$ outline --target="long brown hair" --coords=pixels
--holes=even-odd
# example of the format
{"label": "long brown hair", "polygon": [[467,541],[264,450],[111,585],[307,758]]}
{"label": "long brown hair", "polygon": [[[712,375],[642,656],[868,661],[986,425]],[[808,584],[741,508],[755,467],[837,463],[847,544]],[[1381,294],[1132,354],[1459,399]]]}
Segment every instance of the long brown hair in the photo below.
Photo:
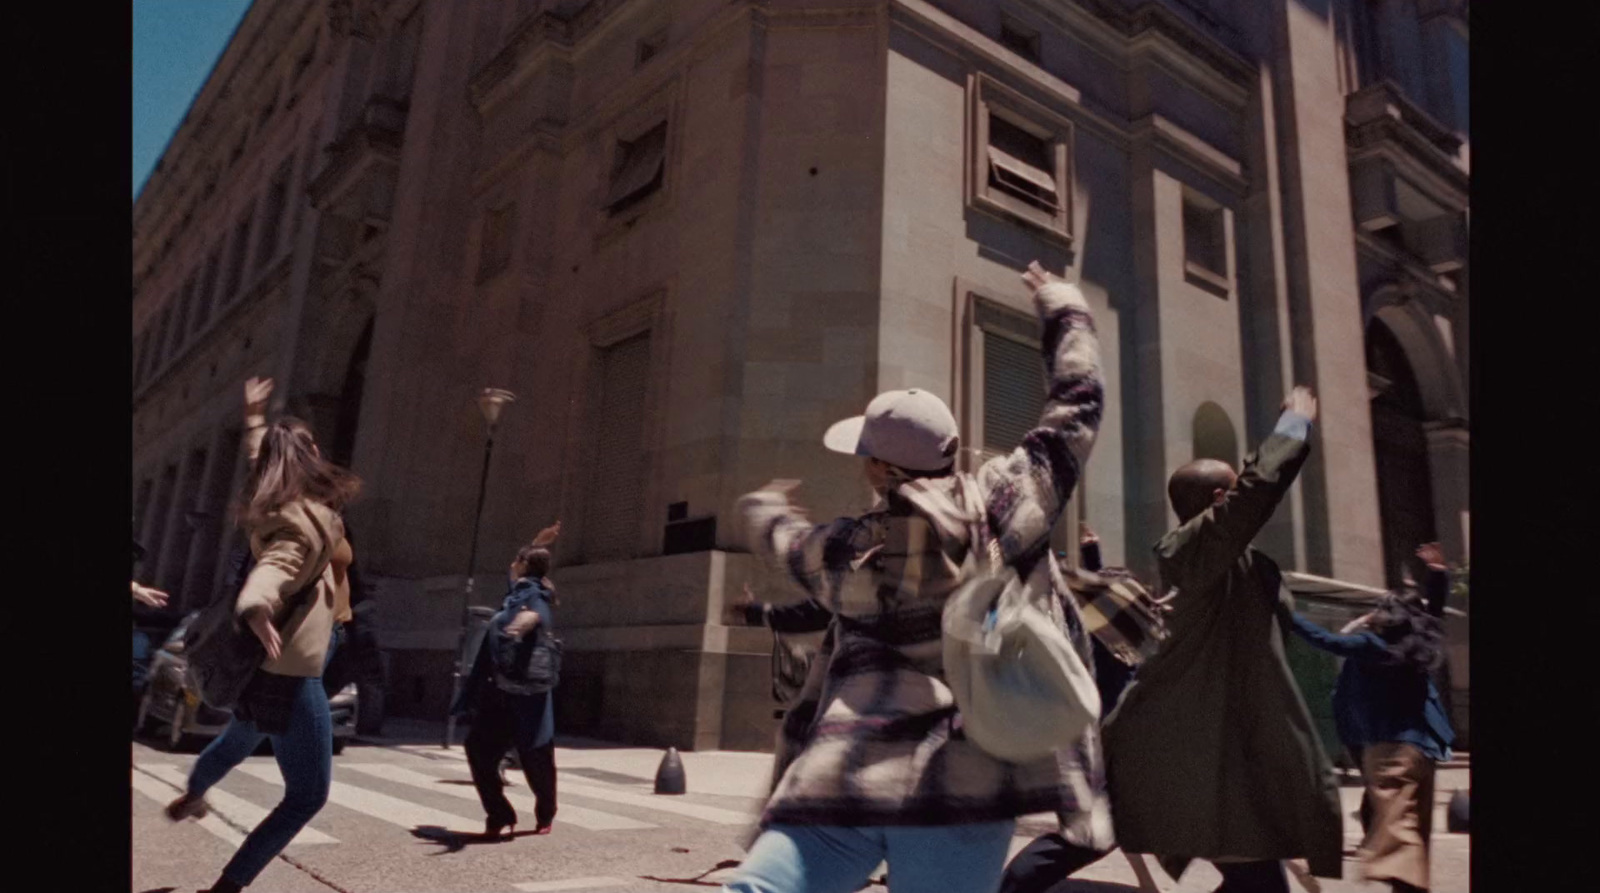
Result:
{"label": "long brown hair", "polygon": [[268,426],[263,438],[258,459],[248,478],[241,497],[240,514],[245,521],[257,520],[298,499],[307,499],[321,503],[339,512],[359,493],[361,482],[353,473],[322,458],[317,450],[310,428],[300,419],[284,417]]}

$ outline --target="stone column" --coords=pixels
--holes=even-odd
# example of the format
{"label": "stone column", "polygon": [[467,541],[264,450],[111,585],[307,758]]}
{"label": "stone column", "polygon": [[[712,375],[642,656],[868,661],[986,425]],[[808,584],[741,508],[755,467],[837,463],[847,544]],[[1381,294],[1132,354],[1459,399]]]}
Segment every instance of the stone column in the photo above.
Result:
{"label": "stone column", "polygon": [[1316,389],[1321,415],[1313,431],[1313,455],[1301,474],[1307,571],[1377,586],[1383,582],[1381,537],[1364,357],[1364,345],[1344,132],[1344,97],[1337,86],[1335,36],[1324,15],[1298,0],[1280,0],[1275,11],[1274,67],[1279,159],[1284,190],[1284,235],[1294,381]]}
{"label": "stone column", "polygon": [[1468,481],[1469,435],[1464,423],[1454,422],[1441,425],[1425,425],[1431,486],[1436,533],[1448,561],[1456,564],[1467,560],[1468,536],[1469,486]]}

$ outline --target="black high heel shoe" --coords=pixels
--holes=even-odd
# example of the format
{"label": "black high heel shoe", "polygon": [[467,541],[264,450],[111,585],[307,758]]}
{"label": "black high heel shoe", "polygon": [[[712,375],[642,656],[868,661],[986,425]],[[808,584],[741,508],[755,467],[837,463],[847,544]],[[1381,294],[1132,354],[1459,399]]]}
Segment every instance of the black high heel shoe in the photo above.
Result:
{"label": "black high heel shoe", "polygon": [[505,822],[497,822],[493,820],[486,820],[484,838],[491,840],[508,840],[514,838],[515,821]]}

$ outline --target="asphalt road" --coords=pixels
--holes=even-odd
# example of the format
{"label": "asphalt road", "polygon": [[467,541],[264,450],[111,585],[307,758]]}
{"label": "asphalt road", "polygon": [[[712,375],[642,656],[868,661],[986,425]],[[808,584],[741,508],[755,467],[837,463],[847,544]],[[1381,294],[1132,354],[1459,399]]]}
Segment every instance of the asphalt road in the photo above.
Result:
{"label": "asphalt road", "polygon": [[[447,751],[427,743],[352,744],[334,760],[334,787],[327,806],[249,889],[273,893],[466,893],[470,891],[650,891],[716,889],[685,882],[704,875],[704,884],[728,875],[714,866],[742,856],[741,842],[770,772],[770,756],[739,753],[685,753],[689,793],[680,796],[654,795],[651,784],[661,751],[563,739],[557,753],[560,811],[550,836],[531,836],[532,804],[526,781],[513,771],[510,794],[525,823],[512,841],[490,843],[473,839],[482,829],[482,816],[460,746]],[[251,757],[209,795],[214,815],[200,822],[168,823],[160,808],[175,796],[196,754],[164,752],[136,742],[132,753],[133,890],[142,893],[190,893],[212,882],[243,836],[282,796],[281,777],[272,756]],[[1443,770],[1439,776],[1433,862],[1435,893],[1467,893],[1468,837],[1446,833],[1442,811],[1451,791],[1467,785],[1466,770]],[[1117,851],[1079,874],[1082,893],[1137,890],[1137,879],[1126,857]],[[1149,859],[1151,873],[1161,893],[1209,893],[1221,879],[1208,864],[1195,863],[1176,884]],[[1356,862],[1346,861],[1346,880],[1320,882],[1325,893],[1378,893],[1388,886],[1354,881]],[[1050,827],[1049,816],[1021,821],[1012,850]],[[1359,825],[1347,816],[1347,846],[1359,841]],[[1354,811],[1360,790],[1343,788],[1348,813]]]}

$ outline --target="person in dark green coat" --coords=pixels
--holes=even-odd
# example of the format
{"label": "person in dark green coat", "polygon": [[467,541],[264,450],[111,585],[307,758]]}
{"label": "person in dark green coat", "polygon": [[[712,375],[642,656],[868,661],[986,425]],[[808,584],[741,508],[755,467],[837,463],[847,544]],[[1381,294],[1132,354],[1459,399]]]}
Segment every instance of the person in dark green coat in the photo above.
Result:
{"label": "person in dark green coat", "polygon": [[1290,487],[1309,454],[1307,439],[1317,404],[1309,389],[1296,387],[1276,427],[1236,475],[1226,463],[1200,459],[1175,471],[1167,492],[1181,524],[1155,545],[1163,591],[1177,590],[1168,619],[1170,638],[1145,662],[1105,724],[1108,786],[1117,841],[1125,851],[1157,854],[1175,878],[1193,857],[1211,860],[1225,877],[1219,891],[1288,891],[1280,860],[1306,858],[1314,876],[1341,877],[1342,823],[1335,779],[1284,653],[1292,602],[1275,563],[1250,545]]}

